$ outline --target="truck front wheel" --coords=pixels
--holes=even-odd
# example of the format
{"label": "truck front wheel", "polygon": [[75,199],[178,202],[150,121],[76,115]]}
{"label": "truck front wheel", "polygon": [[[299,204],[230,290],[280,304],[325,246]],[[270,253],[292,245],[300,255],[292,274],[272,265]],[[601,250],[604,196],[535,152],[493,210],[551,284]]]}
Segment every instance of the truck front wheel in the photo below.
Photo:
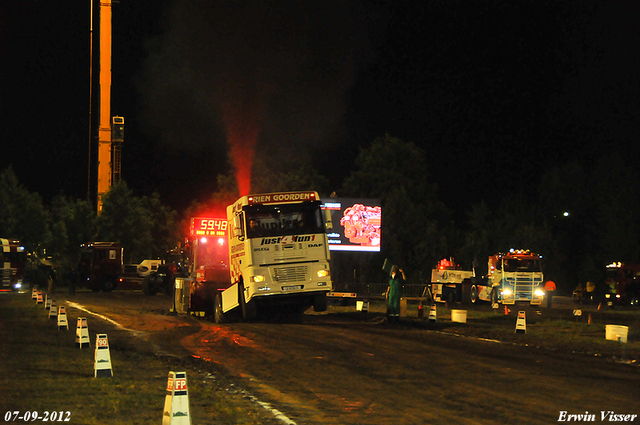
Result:
{"label": "truck front wheel", "polygon": [[315,295],[313,303],[314,311],[317,312],[322,312],[326,311],[328,307],[327,298],[326,294],[321,294],[319,295]]}
{"label": "truck front wheel", "polygon": [[217,293],[215,299],[215,309],[214,313],[215,321],[217,324],[221,324],[226,322],[225,314],[224,313],[222,309],[222,293]]}
{"label": "truck front wheel", "polygon": [[243,318],[246,320],[254,319],[257,315],[257,311],[256,304],[255,300],[251,300],[247,302],[245,300],[245,296],[244,285],[242,281],[238,284],[239,292],[239,301],[241,306]]}

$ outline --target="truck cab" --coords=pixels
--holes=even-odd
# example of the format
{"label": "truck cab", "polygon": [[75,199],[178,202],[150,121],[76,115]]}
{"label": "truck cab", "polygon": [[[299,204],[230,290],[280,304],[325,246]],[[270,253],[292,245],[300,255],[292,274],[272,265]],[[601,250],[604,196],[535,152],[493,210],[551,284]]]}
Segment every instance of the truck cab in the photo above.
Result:
{"label": "truck cab", "polygon": [[95,292],[102,290],[106,292],[110,292],[116,288],[123,269],[122,255],[123,251],[121,244],[117,242],[90,242],[81,246],[80,259],[78,265],[79,284],[87,287]]}
{"label": "truck cab", "polygon": [[488,281],[491,287],[492,295],[492,302],[498,301],[504,304],[515,304],[519,302],[525,302],[531,305],[542,305],[545,298],[543,267],[543,260],[542,256],[523,249],[512,249],[508,252],[490,256],[488,262]]}
{"label": "truck cab", "polygon": [[229,225],[229,251],[231,286],[220,293],[216,301],[216,321],[225,321],[225,315],[232,310],[238,310],[246,320],[255,317],[259,311],[269,314],[284,311],[288,312],[291,318],[298,317],[311,305],[315,311],[325,311],[327,307],[327,293],[333,290],[329,265],[329,252],[326,229],[331,224],[329,215],[323,212],[317,192],[287,192],[244,196],[227,208],[227,218]]}

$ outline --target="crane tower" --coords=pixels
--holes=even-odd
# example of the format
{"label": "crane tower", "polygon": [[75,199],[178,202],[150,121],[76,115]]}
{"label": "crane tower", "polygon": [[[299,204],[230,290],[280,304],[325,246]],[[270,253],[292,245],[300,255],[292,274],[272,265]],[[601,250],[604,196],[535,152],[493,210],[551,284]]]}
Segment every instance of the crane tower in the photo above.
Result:
{"label": "crane tower", "polygon": [[111,117],[111,79],[112,35],[112,0],[100,0],[99,74],[99,94],[100,98],[99,110],[98,147],[97,213],[101,214],[104,195],[108,192],[112,185],[121,180],[121,149],[124,131],[124,117]]}

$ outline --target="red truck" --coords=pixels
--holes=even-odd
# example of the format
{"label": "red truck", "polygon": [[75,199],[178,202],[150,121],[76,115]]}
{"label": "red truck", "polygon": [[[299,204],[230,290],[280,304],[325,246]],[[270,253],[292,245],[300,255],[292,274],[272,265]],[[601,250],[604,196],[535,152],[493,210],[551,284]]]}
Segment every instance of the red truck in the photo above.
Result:
{"label": "red truck", "polygon": [[123,265],[123,248],[119,242],[91,242],[82,245],[78,268],[79,286],[84,286],[94,291],[101,291],[109,292],[117,288],[124,289],[141,289],[144,278],[151,273],[156,272],[162,264],[162,260],[145,260],[139,264]]}

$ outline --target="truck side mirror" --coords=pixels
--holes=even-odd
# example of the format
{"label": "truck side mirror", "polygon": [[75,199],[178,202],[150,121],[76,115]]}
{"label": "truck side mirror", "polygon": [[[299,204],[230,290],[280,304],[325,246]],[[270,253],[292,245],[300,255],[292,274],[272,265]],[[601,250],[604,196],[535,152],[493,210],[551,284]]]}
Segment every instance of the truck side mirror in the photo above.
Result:
{"label": "truck side mirror", "polygon": [[325,224],[325,229],[330,230],[333,228],[330,210],[327,209],[323,209],[322,211]]}
{"label": "truck side mirror", "polygon": [[243,236],[242,220],[242,216],[240,215],[235,215],[233,218],[234,235],[235,237],[239,237]]}

